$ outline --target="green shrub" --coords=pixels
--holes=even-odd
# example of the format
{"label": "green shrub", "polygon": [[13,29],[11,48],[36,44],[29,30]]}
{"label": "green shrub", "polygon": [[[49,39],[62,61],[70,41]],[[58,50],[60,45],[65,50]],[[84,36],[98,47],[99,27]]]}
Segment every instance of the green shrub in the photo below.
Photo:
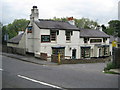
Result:
{"label": "green shrub", "polygon": [[106,67],[105,66],[104,71],[112,69],[115,69],[116,67],[117,66],[113,63],[112,62],[108,63]]}

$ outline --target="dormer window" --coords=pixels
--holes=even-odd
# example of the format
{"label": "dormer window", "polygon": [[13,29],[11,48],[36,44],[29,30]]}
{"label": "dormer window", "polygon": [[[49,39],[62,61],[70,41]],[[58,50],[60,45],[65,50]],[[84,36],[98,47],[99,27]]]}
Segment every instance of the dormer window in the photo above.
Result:
{"label": "dormer window", "polygon": [[27,34],[28,33],[32,33],[32,26],[28,26]]}

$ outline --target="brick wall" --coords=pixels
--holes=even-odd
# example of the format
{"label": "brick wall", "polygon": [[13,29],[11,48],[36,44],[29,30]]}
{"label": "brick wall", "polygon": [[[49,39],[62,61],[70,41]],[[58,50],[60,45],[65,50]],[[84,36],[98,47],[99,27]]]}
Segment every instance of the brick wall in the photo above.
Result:
{"label": "brick wall", "polygon": [[47,53],[40,53],[40,59],[48,61],[47,60]]}

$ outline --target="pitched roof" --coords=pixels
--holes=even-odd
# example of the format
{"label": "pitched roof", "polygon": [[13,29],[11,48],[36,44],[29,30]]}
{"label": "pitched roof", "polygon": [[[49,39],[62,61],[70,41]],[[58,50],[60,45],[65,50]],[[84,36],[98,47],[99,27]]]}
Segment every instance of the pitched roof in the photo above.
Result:
{"label": "pitched roof", "polygon": [[80,31],[80,37],[97,37],[95,38],[99,37],[98,38],[104,37],[108,37],[110,36],[105,33],[99,30],[86,29],[80,29],[81,33]]}
{"label": "pitched roof", "polygon": [[68,22],[62,21],[46,20],[44,19],[40,19],[37,21],[35,21],[36,25],[40,28],[45,29],[54,29],[67,30],[79,30],[79,28],[78,28],[74,25],[69,24]]}
{"label": "pitched roof", "polygon": [[21,33],[21,34],[14,37],[7,42],[10,43],[19,44],[19,42],[21,39],[24,33]]}
{"label": "pitched roof", "polygon": [[113,43],[111,42],[115,40],[120,43],[120,38],[119,37],[115,37],[111,35],[109,35],[110,37],[110,43]]}

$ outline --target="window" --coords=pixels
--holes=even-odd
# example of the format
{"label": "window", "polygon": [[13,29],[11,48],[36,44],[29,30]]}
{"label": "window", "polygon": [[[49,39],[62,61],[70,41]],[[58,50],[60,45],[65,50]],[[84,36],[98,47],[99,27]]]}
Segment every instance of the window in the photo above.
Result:
{"label": "window", "polygon": [[90,43],[98,43],[102,42],[102,39],[92,39],[91,38]]}
{"label": "window", "polygon": [[109,55],[109,47],[103,47],[103,52],[105,56]]}
{"label": "window", "polygon": [[88,38],[84,38],[84,43],[88,43],[89,38],[88,40]]}
{"label": "window", "polygon": [[66,31],[66,40],[69,41],[71,40],[71,35],[74,33],[71,31]]}
{"label": "window", "polygon": [[84,58],[89,58],[90,56],[90,47],[81,47],[81,57]]}
{"label": "window", "polygon": [[41,35],[41,42],[50,42],[50,35]]}
{"label": "window", "polygon": [[56,31],[50,31],[51,39],[51,41],[56,41]]}
{"label": "window", "polygon": [[65,53],[65,49],[63,48],[59,48],[55,49],[57,48],[52,48],[52,54],[57,55],[58,55],[59,52],[61,56],[62,54],[64,57]]}
{"label": "window", "polygon": [[103,42],[105,43],[107,39],[108,38],[103,38]]}
{"label": "window", "polygon": [[32,26],[28,26],[27,34],[28,33],[32,33]]}

